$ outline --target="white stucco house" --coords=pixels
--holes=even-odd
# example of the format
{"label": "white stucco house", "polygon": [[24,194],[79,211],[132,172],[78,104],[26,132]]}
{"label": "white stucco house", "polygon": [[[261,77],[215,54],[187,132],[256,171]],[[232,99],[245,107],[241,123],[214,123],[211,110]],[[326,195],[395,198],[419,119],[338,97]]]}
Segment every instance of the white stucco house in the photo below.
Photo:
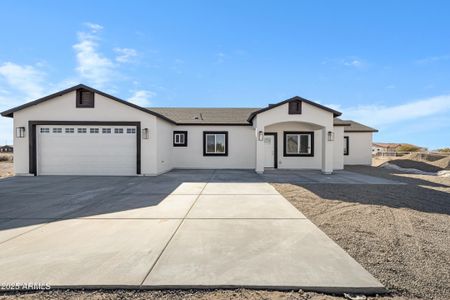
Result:
{"label": "white stucco house", "polygon": [[263,108],[144,108],[84,85],[78,85],[3,112],[1,116],[14,118],[14,133],[15,171],[17,175],[157,175],[175,168],[220,168],[253,169],[259,173],[268,168],[293,169],[317,169],[327,174],[351,164],[371,165],[372,135],[377,130],[355,122],[338,119],[340,112],[298,96]]}

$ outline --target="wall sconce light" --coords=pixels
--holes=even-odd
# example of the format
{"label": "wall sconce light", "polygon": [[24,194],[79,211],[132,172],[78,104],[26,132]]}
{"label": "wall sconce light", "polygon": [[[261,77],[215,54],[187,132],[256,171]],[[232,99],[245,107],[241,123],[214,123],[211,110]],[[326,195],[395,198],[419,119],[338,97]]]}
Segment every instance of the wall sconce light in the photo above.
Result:
{"label": "wall sconce light", "polygon": [[24,138],[25,136],[25,127],[16,127],[16,138]]}
{"label": "wall sconce light", "polygon": [[149,139],[149,132],[148,128],[144,128],[143,130],[142,128],[142,138],[145,139]]}
{"label": "wall sconce light", "polygon": [[263,141],[264,139],[264,132],[263,131],[259,131],[258,134],[258,141]]}
{"label": "wall sconce light", "polygon": [[328,141],[334,141],[334,135],[335,137],[334,132],[330,131],[328,131],[328,132]]}

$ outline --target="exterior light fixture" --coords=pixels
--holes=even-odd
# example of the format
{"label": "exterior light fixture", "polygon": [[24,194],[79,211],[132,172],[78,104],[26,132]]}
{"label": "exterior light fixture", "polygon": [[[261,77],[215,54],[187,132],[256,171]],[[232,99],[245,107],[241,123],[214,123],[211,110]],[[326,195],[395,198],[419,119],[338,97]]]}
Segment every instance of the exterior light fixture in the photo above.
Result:
{"label": "exterior light fixture", "polygon": [[148,128],[144,128],[143,130],[142,128],[142,138],[145,139],[149,139],[149,132]]}
{"label": "exterior light fixture", "polygon": [[16,138],[24,138],[25,136],[25,127],[16,127]]}
{"label": "exterior light fixture", "polygon": [[258,134],[258,141],[263,141],[264,139],[264,132],[263,131],[259,131]]}
{"label": "exterior light fixture", "polygon": [[328,141],[334,141],[334,132],[330,131],[328,131]]}

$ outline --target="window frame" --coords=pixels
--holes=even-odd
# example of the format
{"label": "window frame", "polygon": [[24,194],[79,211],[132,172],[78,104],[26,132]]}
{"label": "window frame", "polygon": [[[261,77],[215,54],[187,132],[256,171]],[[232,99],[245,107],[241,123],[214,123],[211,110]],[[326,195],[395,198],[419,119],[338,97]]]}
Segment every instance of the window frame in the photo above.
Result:
{"label": "window frame", "polygon": [[[283,134],[283,156],[286,157],[313,157],[314,155],[314,132],[312,131],[284,131]],[[299,135],[297,136],[304,135],[309,135],[309,139],[310,143],[309,148],[310,146],[310,153],[288,153],[287,150],[287,139],[288,135]]]}
{"label": "window frame", "polygon": [[348,156],[350,151],[349,150],[349,145],[350,147],[349,140],[349,136],[344,136],[344,150],[343,148],[344,152],[343,150],[345,156]]}
{"label": "window frame", "polygon": [[[203,131],[203,156],[228,156],[229,142],[228,135],[228,131]],[[217,135],[219,134],[223,134],[225,139],[224,152],[216,152],[212,153],[207,151],[206,146],[207,148],[207,136],[210,135]],[[216,146],[216,137],[215,139],[215,148]]]}
{"label": "window frame", "polygon": [[[300,101],[290,101],[288,104],[288,114],[292,115],[293,114],[302,114],[302,102]],[[294,105],[295,103],[295,107]]]}
{"label": "window frame", "polygon": [[[173,131],[173,147],[187,147],[188,143],[188,131]],[[176,139],[176,137],[177,135],[184,136],[184,140],[183,143],[178,142],[177,144]]]}
{"label": "window frame", "polygon": [[[84,89],[77,89],[76,92],[76,108],[94,108],[95,106],[95,93],[92,91]],[[90,93],[92,96],[92,101],[83,102],[82,95],[84,93]]]}
{"label": "window frame", "polygon": [[124,134],[124,132],[125,132],[123,128],[114,128],[114,132],[112,133],[117,134]]}

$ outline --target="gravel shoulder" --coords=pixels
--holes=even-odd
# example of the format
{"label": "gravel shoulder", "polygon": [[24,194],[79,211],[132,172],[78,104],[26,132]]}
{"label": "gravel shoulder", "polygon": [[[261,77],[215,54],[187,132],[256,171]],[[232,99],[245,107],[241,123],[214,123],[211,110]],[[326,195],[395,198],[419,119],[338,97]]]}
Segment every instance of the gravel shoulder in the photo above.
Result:
{"label": "gravel shoulder", "polygon": [[370,167],[354,166],[345,169],[365,174],[404,182],[408,185],[350,185],[336,184],[322,185],[314,184],[308,185],[274,184],[278,191],[386,286],[397,294],[407,297],[420,297],[428,299],[450,299],[450,178],[411,174],[396,174],[391,170]]}
{"label": "gravel shoulder", "polygon": [[14,176],[14,172],[13,163],[11,162],[0,162],[0,178],[4,178]]}

